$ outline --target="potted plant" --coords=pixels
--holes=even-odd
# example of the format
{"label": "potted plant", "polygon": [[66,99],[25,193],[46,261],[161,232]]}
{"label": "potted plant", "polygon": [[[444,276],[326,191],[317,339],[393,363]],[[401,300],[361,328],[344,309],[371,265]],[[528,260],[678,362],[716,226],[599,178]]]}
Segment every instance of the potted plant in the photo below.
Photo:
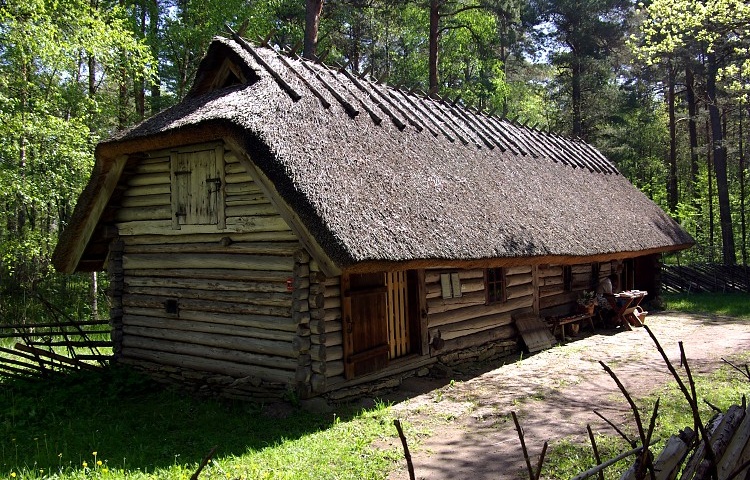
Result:
{"label": "potted plant", "polygon": [[577,303],[580,307],[581,311],[590,315],[593,314],[596,302],[596,295],[595,291],[588,291],[584,290],[579,296]]}

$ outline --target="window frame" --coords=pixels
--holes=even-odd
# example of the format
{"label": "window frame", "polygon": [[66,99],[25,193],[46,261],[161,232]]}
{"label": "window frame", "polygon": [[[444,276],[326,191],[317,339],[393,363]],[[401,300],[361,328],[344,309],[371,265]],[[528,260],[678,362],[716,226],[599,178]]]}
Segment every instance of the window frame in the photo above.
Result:
{"label": "window frame", "polygon": [[[486,268],[484,272],[486,305],[489,305],[503,303],[507,302],[507,290],[506,269],[502,267],[496,267],[492,268]],[[500,295],[498,299],[493,292],[499,284],[500,288]]]}

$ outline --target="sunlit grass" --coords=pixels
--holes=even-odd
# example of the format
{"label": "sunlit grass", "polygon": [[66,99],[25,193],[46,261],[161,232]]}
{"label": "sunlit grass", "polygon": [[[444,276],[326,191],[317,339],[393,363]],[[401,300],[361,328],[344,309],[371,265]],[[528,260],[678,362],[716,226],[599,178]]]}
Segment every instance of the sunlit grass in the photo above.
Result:
{"label": "sunlit grass", "polygon": [[684,293],[680,294],[664,294],[663,297],[666,303],[666,309],[690,313],[698,313],[728,316],[748,320],[750,320],[750,295],[746,294],[732,293],[697,293],[687,294]]}

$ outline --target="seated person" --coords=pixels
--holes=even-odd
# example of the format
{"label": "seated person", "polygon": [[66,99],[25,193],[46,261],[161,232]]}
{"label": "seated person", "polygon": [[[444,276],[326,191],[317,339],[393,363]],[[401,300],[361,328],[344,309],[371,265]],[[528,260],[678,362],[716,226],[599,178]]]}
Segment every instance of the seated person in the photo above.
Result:
{"label": "seated person", "polygon": [[618,301],[613,295],[619,291],[619,279],[618,275],[613,273],[600,281],[596,288],[597,304],[600,308],[600,312],[604,321],[610,321],[615,317],[615,313],[619,308]]}

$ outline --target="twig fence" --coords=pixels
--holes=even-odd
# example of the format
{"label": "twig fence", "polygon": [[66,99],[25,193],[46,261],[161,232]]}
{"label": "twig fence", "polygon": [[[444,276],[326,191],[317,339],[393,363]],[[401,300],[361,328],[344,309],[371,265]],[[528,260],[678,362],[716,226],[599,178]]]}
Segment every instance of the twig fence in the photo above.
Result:
{"label": "twig fence", "polygon": [[13,377],[46,376],[56,371],[78,369],[99,370],[109,361],[112,342],[108,340],[95,340],[93,336],[109,336],[109,330],[101,327],[109,323],[105,320],[78,321],[71,318],[44,298],[38,296],[38,300],[47,310],[52,321],[47,323],[22,323],[0,324],[0,339],[18,339],[12,349],[0,345],[0,376]]}
{"label": "twig fence", "polygon": [[[694,423],[693,428],[687,427],[669,438],[660,453],[655,457],[651,447],[659,441],[652,439],[659,408],[659,399],[655,404],[646,427],[640,412],[628,391],[609,366],[600,362],[605,371],[612,377],[631,408],[638,433],[638,439],[632,439],[598,412],[594,412],[614,429],[633,448],[609,460],[602,461],[591,427],[586,425],[596,466],[575,476],[572,480],[582,480],[593,477],[604,480],[604,470],[629,457],[636,457],[631,467],[620,476],[620,480],[728,480],[739,479],[750,480],[750,410],[743,395],[742,405],[733,405],[724,412],[706,402],[716,413],[705,425],[700,419],[695,385],[682,342],[679,342],[681,357],[681,365],[685,370],[686,382],[678,373],[651,330],[644,326],[683,394],[692,414]],[[524,434],[515,412],[511,412],[517,431],[527,469],[529,480],[539,480],[548,445],[545,441],[536,465],[532,465],[532,459],[528,451]],[[405,450],[411,480],[415,478],[411,457],[399,423],[395,420]],[[740,367],[724,359],[723,361],[741,373],[750,383],[750,368],[746,365]]]}

